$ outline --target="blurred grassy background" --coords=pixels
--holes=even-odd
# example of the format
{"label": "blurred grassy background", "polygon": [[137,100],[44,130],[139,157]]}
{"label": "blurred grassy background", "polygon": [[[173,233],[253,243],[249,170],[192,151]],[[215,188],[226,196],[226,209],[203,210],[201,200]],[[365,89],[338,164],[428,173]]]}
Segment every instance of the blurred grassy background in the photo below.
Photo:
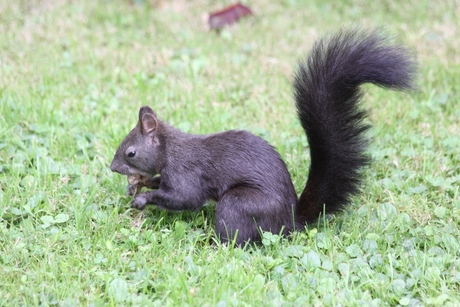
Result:
{"label": "blurred grassy background", "polygon": [[[271,1],[246,1],[255,14],[216,34],[207,28],[208,13],[228,5],[228,1],[47,1],[0,1],[0,215],[1,253],[0,302],[4,305],[167,305],[218,306],[271,305],[431,305],[459,303],[459,154],[460,8],[459,1]],[[393,93],[367,86],[364,105],[370,109],[373,166],[367,171],[363,193],[347,213],[285,239],[267,234],[263,246],[237,251],[213,243],[213,206],[197,213],[168,213],[151,208],[144,213],[128,210],[129,198],[124,197],[126,178],[111,173],[108,167],[116,147],[137,120],[138,107],[147,104],[172,125],[190,133],[209,133],[230,129],[247,129],[271,142],[285,158],[298,192],[304,184],[308,168],[307,144],[295,114],[290,81],[296,65],[317,38],[340,27],[357,25],[367,28],[381,27],[412,50],[420,65],[417,91],[409,94]]]}

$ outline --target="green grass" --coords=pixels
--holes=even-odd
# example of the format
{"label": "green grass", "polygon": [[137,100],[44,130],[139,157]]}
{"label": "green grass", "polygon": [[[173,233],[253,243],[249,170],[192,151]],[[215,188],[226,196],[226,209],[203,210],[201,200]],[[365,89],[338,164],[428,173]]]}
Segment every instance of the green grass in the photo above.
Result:
{"label": "green grass", "polygon": [[[0,306],[104,306],[108,305],[197,306],[396,306],[438,305],[455,306],[460,305],[460,107],[460,26],[458,1],[318,1],[248,1],[256,14],[217,34],[206,30],[206,14],[231,2],[165,0],[160,6],[133,5],[128,1],[1,1],[0,6]],[[271,142],[286,160],[298,192],[303,187],[308,171],[307,143],[296,118],[290,82],[295,63],[307,52],[316,38],[343,25],[381,27],[414,50],[420,65],[417,91],[404,95],[367,86],[364,105],[370,109],[372,166],[366,170],[362,192],[343,214],[319,222],[287,238],[265,233],[263,245],[234,250],[215,242],[213,204],[198,212],[171,213],[152,208],[142,212],[129,209],[130,198],[125,197],[126,178],[110,172],[109,165],[118,144],[135,123],[139,106],[149,104],[160,117],[182,130],[195,133],[210,133],[234,128],[247,129]]]}

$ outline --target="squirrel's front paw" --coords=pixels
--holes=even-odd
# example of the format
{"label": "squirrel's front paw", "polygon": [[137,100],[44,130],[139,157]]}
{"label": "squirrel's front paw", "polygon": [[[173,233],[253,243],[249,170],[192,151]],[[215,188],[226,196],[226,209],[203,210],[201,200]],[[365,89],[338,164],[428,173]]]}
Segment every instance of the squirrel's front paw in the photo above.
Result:
{"label": "squirrel's front paw", "polygon": [[147,203],[147,199],[142,195],[137,195],[133,201],[131,205],[131,208],[134,208],[139,210],[143,210],[145,207]]}

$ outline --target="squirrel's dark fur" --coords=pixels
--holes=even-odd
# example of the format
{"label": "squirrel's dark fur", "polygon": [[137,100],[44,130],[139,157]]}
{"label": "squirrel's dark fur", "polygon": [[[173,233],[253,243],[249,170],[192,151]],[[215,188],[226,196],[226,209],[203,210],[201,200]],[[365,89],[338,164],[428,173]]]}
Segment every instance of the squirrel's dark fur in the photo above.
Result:
{"label": "squirrel's dark fur", "polygon": [[139,112],[139,122],[119,146],[111,166],[111,170],[126,175],[160,176],[158,189],[136,195],[131,207],[142,209],[149,203],[168,210],[198,210],[210,199],[216,200],[216,231],[222,241],[236,240],[237,244],[260,240],[260,230],[287,234],[296,227],[302,229],[306,223],[314,221],[322,212],[331,213],[339,211],[359,189],[362,168],[370,161],[365,152],[367,142],[363,133],[369,128],[363,121],[367,113],[358,106],[361,95],[359,87],[364,83],[371,83],[384,87],[402,90],[411,88],[415,69],[415,64],[406,49],[389,43],[379,32],[340,31],[334,35],[317,42],[305,61],[300,64],[294,80],[295,97],[299,118],[307,136],[310,149],[311,163],[306,187],[298,199],[285,163],[271,145],[259,137],[245,131],[230,131],[209,135],[193,135],[184,133],[161,121],[150,107],[142,107]]}

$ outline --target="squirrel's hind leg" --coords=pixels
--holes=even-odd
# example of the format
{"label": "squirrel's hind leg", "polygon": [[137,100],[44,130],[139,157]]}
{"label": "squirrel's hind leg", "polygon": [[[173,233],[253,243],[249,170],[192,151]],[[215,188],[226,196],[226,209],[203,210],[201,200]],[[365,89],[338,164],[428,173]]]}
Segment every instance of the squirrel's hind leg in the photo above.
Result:
{"label": "squirrel's hind leg", "polygon": [[282,199],[268,193],[255,188],[243,186],[238,186],[227,191],[217,204],[216,209],[216,232],[220,239],[223,243],[235,240],[237,245],[240,246],[247,242],[261,242],[261,231],[266,231],[278,234],[282,232],[284,235],[288,234],[293,227],[293,216],[289,209],[286,211],[286,205]]}

